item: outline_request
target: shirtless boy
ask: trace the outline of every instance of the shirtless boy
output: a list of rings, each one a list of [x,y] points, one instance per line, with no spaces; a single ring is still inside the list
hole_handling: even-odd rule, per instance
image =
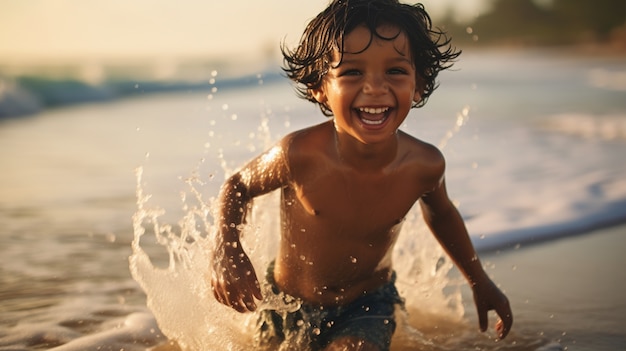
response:
[[[394,306],[403,303],[394,285],[395,279],[391,255],[405,215],[418,200],[425,220],[434,235],[467,279],[473,291],[481,331],[487,330],[487,312],[494,309],[500,318],[496,326],[499,337],[504,338],[512,326],[512,314],[507,298],[488,277],[476,255],[461,217],[447,195],[444,176],[445,160],[438,149],[399,130],[411,108],[423,106],[435,87],[438,72],[449,67],[459,53],[453,50],[444,34],[432,29],[430,19],[421,5],[404,5],[395,0],[335,0],[309,24],[297,48],[291,50],[283,48],[287,75],[297,83],[300,96],[319,105],[329,121],[287,135],[272,148],[251,161],[227,180],[221,190],[216,249],[214,253],[212,287],[218,301],[240,312],[256,311],[256,299],[263,299],[255,270],[240,243],[240,231],[254,197],[276,190],[281,192],[281,229],[278,253],[266,276],[274,290],[295,298],[303,304],[297,312],[283,313],[268,310],[260,311],[257,343],[277,349],[282,342],[297,350],[388,350],[395,327]]]

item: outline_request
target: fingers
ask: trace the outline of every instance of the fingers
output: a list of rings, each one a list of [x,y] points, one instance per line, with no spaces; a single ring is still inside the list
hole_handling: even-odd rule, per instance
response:
[[[481,304],[477,304],[477,310],[479,322],[479,327],[481,332],[485,332],[487,330],[488,326],[488,308],[485,306]]]
[[[234,309],[238,312],[242,313],[255,311],[257,307],[255,300],[255,297],[261,300],[262,296],[259,284],[255,277],[246,281],[242,280],[237,282],[239,284],[232,284],[221,279],[212,279],[212,288],[215,299],[219,302]]]
[[[508,299],[504,298],[504,301],[500,305],[496,307],[496,312],[500,318],[496,325],[496,330],[500,339],[504,339],[508,334],[512,326],[513,322],[513,318],[512,313]]]
[[[499,339],[503,339],[508,335],[513,323],[513,318],[512,313],[508,299],[504,295],[500,295],[500,297],[495,305],[490,306],[485,303],[477,303],[477,308],[480,330],[481,332],[485,332],[488,327],[488,310],[494,310],[499,317],[499,319],[495,326],[495,329]]]
[[[257,279],[255,277],[255,282],[253,286],[253,290],[252,291],[255,298],[259,300],[262,300],[263,298],[261,290],[260,285]]]

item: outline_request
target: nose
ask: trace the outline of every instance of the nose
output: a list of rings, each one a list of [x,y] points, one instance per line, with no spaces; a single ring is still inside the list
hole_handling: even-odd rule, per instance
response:
[[[386,93],[388,90],[388,86],[386,81],[384,77],[379,74],[368,74],[365,78],[363,88],[363,92],[370,95],[378,95]]]

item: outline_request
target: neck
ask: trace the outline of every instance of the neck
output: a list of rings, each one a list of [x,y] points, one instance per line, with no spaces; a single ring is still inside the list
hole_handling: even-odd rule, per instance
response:
[[[398,134],[396,133],[392,136],[383,142],[374,144],[366,144],[345,133],[336,132],[335,136],[336,148],[339,160],[348,166],[363,171],[379,171],[384,170],[387,166],[391,164],[396,157],[398,146]]]

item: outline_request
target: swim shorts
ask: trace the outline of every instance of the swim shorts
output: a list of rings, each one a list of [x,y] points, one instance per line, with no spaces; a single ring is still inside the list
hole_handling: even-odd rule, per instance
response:
[[[394,314],[396,304],[404,309],[404,303],[395,286],[396,275],[394,271],[391,281],[377,289],[362,296],[347,305],[326,307],[322,306],[316,306],[300,301],[300,308],[293,312],[280,311],[268,309],[259,311],[255,341],[257,349],[266,349],[277,350],[281,344],[288,350],[321,350],[333,341],[341,337],[352,336],[376,345],[382,351],[388,350],[396,325]],[[279,291],[273,277],[273,261],[268,268],[266,278],[276,295],[281,295],[285,301],[292,301],[296,299]]]

